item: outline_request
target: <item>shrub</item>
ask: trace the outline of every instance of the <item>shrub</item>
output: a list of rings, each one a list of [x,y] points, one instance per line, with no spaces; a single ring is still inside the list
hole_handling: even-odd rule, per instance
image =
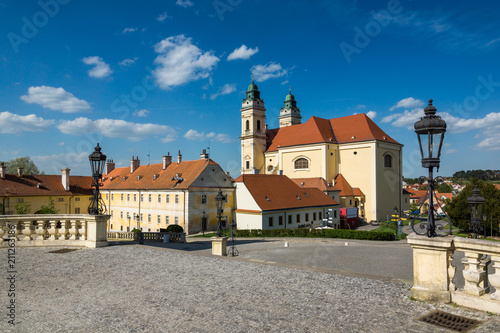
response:
[[[142,232],[140,231],[142,230],[135,228],[130,232]]]
[[[183,232],[183,228],[181,226],[177,225],[173,224],[175,225],[170,225],[166,228],[166,232],[177,232],[181,233]]]
[[[377,232],[363,231],[340,229],[326,229],[322,230],[301,228],[302,229],[284,229],[262,230],[236,230],[236,237],[299,237],[322,238],[335,238],[348,239],[371,240],[391,241],[394,240],[394,232]]]

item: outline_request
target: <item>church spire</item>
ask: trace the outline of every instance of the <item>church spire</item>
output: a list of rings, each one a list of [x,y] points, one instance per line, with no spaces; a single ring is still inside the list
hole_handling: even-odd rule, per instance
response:
[[[283,127],[299,124],[301,123],[301,119],[300,110],[297,106],[297,103],[294,96],[291,92],[291,86],[289,89],[289,93],[286,97],[284,102],[284,106],[281,108],[280,113],[279,120],[280,128]]]

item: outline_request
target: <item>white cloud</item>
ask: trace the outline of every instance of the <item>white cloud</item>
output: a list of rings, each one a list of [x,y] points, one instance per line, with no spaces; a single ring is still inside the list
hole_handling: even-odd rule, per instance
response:
[[[163,22],[165,19],[170,18],[171,18],[171,17],[167,15],[167,12],[163,12],[163,13],[156,17],[156,20],[160,22]]]
[[[28,131],[31,132],[42,131],[47,130],[54,124],[54,120],[46,120],[33,114],[23,116],[15,114],[6,111],[0,113],[0,133],[5,134],[17,134]]]
[[[279,63],[271,62],[265,65],[256,65],[251,68],[251,71],[256,81],[262,82],[271,78],[276,78],[284,76],[287,74],[287,70],[282,68]]]
[[[424,105],[424,102],[420,100],[411,97],[400,100],[396,105],[394,105],[388,110],[393,111],[398,108],[405,108],[405,109],[421,107]]]
[[[176,131],[172,127],[164,125],[152,124],[151,123],[145,124],[127,122],[123,120],[105,119],[92,120],[84,117],[80,117],[70,121],[61,121],[57,127],[62,133],[74,135],[82,135],[94,132],[100,132],[104,137],[121,138],[131,141],[139,141],[152,136],[162,136],[161,142],[169,142],[174,141],[177,137]]]
[[[369,118],[373,120],[373,118],[374,120],[377,114],[377,112],[373,111],[368,111],[366,114]]]
[[[356,105],[355,109],[358,110],[366,108],[366,106],[364,105],[358,104],[360,105]]]
[[[193,6],[195,4],[192,1],[188,0],[177,0],[175,4],[185,8]]]
[[[199,132],[195,130],[191,129],[185,133],[184,137],[190,140],[204,141],[208,140],[217,141],[224,143],[228,143],[233,142],[232,138],[229,135],[225,134],[217,134],[213,132],[206,134],[203,132]]]
[[[88,164],[88,158],[89,152],[83,152],[79,153],[68,151],[63,153],[57,154],[46,155],[32,156],[32,159],[39,168],[40,170],[44,170],[47,174],[60,174],[62,168],[69,167],[72,175],[88,175],[90,171]]]
[[[211,72],[215,67],[219,59],[213,55],[211,51],[203,53],[197,46],[192,44],[192,38],[187,38],[183,35],[169,37],[156,44],[154,48],[159,55],[155,60],[156,68],[153,72],[154,77],[161,88],[167,90],[175,86],[181,85],[196,80],[210,77]]]
[[[219,96],[226,95],[236,91],[236,84],[225,84],[225,85],[221,87],[217,93],[211,95],[210,99],[213,100],[214,100]]]
[[[118,63],[120,64],[118,65],[128,67],[134,64],[138,59],[138,57],[133,57],[135,58],[127,58]]]
[[[93,65],[94,67],[88,71],[89,76],[92,77],[99,78],[103,78],[107,77],[113,73],[113,72],[108,64],[103,61],[103,59],[97,56],[93,56],[91,57],[87,57],[82,59],[83,63],[84,63],[88,65]]]
[[[134,32],[138,30],[137,28],[126,28],[121,32],[124,34],[126,34]]]
[[[239,59],[244,59],[244,60],[248,59],[259,51],[258,47],[254,48],[255,49],[249,48],[245,45],[242,45],[242,46],[234,50],[227,58],[228,61]]]
[[[20,97],[24,102],[31,104],[37,104],[41,105],[45,108],[66,113],[86,112],[92,109],[88,102],[84,100],[76,98],[74,95],[66,91],[60,87],[58,88],[46,86],[39,86],[37,87],[30,87],[28,90],[28,94]]]
[[[456,153],[459,151],[456,149],[448,149],[444,151],[444,154],[451,154]]]
[[[147,117],[150,112],[151,111],[145,110],[147,109],[143,109],[141,110],[135,110],[137,111],[133,112],[133,116],[140,117]]]

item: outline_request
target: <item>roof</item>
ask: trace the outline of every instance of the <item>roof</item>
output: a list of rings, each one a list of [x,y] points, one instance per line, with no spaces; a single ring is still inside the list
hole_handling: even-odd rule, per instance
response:
[[[492,184],[499,190],[500,190],[500,184]]]
[[[362,189],[357,188],[353,188],[353,192],[354,196],[364,196],[364,193],[360,190]]]
[[[327,191],[341,191],[338,188],[327,182],[324,178],[320,177],[315,177],[313,178],[297,178],[291,179],[295,184],[303,188],[317,188],[324,192]]]
[[[66,191],[62,184],[62,175],[24,175],[21,177],[11,174],[6,174],[5,179],[0,179],[0,196],[51,196],[92,195],[91,185],[92,181],[92,177],[88,176],[70,176],[69,181],[70,187],[69,191]]]
[[[332,119],[329,120],[312,116],[306,123],[276,129],[272,129],[267,131],[268,140],[267,151],[276,151],[278,148],[299,145],[319,143],[339,143],[337,144],[376,140],[401,145],[388,135],[365,114],[364,113]]]
[[[403,193],[402,191],[403,195],[411,195],[411,192],[407,191],[409,190],[403,189]]]
[[[245,174],[237,178],[234,182],[240,182],[244,184],[262,211],[280,210],[296,208],[315,207],[338,205],[338,203],[320,190],[316,188],[302,188],[289,178],[283,175],[267,175],[261,174],[257,175],[249,174]]]
[[[206,167],[210,165],[219,166],[218,164],[210,159],[199,159],[199,160],[176,162],[170,163],[164,171],[163,168],[163,163],[139,166],[131,175],[130,171],[130,167],[115,168],[103,178],[103,189],[109,190],[118,189],[188,189]]]

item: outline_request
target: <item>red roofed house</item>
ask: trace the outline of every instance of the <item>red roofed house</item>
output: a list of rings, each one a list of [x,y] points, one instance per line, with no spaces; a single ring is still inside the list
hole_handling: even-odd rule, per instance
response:
[[[290,92],[286,97],[279,118],[279,128],[267,129],[266,120],[266,110],[257,85],[252,82],[247,91],[241,107],[242,129],[241,139],[242,151],[241,156],[242,174],[283,174],[292,179],[321,178],[327,183],[335,184],[335,178],[340,174],[352,188],[358,189],[352,196],[355,204],[355,197],[359,198],[360,216],[364,216],[367,220],[380,220],[393,213],[394,207],[402,208],[402,145],[389,136],[381,129],[365,114],[358,114],[339,118],[327,119],[313,117],[301,124],[301,115],[294,96]],[[364,195],[364,203],[360,201]]]
[[[170,224],[176,224],[182,226],[185,232],[190,234],[199,232],[203,230],[216,230],[218,221],[216,215],[216,205],[215,198],[220,187],[227,197],[223,214],[229,222],[232,218],[232,208],[234,204],[234,190],[231,177],[223,171],[219,165],[210,159],[204,150],[199,160],[183,161],[180,151],[176,162],[172,162],[172,156],[168,155],[163,157],[163,163],[140,166],[139,158],[132,158],[130,167],[115,168],[113,161],[107,161],[103,181],[102,196],[111,215],[109,230],[128,231],[137,228],[146,231],[157,231],[161,228],[165,228]]]
[[[331,212],[331,221],[334,226],[339,224],[339,204],[334,200],[317,188],[308,188],[300,186],[286,176],[280,175],[271,175],[243,174],[235,180],[236,188],[236,216],[238,229],[267,229],[296,228],[302,225],[319,226],[328,211]]]

